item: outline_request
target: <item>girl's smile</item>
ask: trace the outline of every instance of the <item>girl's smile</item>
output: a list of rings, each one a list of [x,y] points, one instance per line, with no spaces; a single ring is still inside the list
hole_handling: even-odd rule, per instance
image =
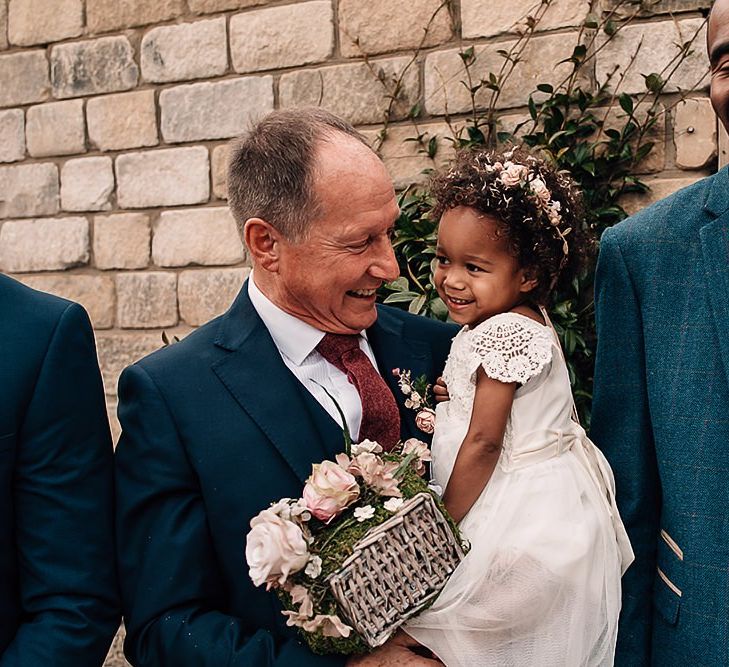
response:
[[[437,290],[447,307],[452,320],[460,324],[476,325],[495,314],[508,311],[521,302],[524,295],[535,287],[536,281],[528,277],[510,250],[507,239],[499,231],[499,222],[494,216],[482,213],[471,207],[460,206],[446,210],[440,221],[434,275],[434,282]]]

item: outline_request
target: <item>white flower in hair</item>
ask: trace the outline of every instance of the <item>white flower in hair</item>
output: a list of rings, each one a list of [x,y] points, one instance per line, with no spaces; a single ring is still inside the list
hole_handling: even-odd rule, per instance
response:
[[[536,195],[543,204],[548,204],[551,198],[551,193],[544,182],[541,178],[537,177],[529,182],[529,187],[532,192]]]

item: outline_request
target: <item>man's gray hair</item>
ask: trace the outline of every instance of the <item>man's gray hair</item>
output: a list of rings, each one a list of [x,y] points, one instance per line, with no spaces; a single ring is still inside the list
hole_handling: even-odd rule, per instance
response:
[[[365,139],[349,123],[322,109],[314,107],[303,107],[272,112],[256,124],[250,132],[232,143],[228,169],[228,202],[241,235],[246,221],[254,217],[264,219],[291,241],[301,240],[307,232],[309,223],[321,213],[314,188],[316,145],[338,131],[368,145]]]

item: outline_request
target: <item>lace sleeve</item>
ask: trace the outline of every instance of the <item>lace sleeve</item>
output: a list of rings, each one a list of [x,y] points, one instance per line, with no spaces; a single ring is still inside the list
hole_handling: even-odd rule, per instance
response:
[[[539,374],[552,358],[552,335],[550,331],[538,323],[525,317],[512,313],[505,313],[490,318],[471,332],[469,354],[473,371],[482,366],[487,376],[505,383],[515,382],[523,385],[531,378]]]

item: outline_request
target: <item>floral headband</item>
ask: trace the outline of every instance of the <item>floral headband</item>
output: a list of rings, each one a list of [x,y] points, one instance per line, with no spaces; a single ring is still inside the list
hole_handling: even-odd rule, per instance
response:
[[[503,154],[506,159],[503,163],[499,161],[491,163],[490,156],[486,154],[479,156],[478,160],[484,162],[483,167],[484,171],[490,174],[494,173],[498,174],[498,178],[495,182],[484,184],[484,190],[498,184],[509,190],[517,188],[521,188],[543,213],[546,221],[552,228],[557,238],[561,240],[563,253],[566,257],[570,251],[565,237],[572,231],[570,227],[564,231],[560,227],[562,222],[561,207],[561,202],[553,199],[551,192],[537,172],[528,165],[515,162],[511,160],[514,152],[513,150]],[[508,205],[512,199],[504,194],[504,201]],[[531,162],[536,165],[536,160],[527,158]]]

